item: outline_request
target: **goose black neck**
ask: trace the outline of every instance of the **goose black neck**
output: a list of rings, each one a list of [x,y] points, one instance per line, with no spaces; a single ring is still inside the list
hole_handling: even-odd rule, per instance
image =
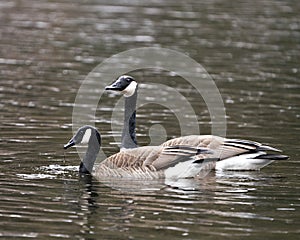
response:
[[[122,136],[122,142],[121,147],[124,148],[136,148],[137,146],[136,135],[135,131],[136,123],[136,112],[137,92],[137,86],[133,95],[129,97],[125,97],[125,103],[124,122]]]
[[[79,173],[86,174],[91,174],[93,169],[93,167],[100,149],[101,142],[101,138],[99,133],[97,131],[96,134],[91,136],[91,138],[89,142],[87,150],[82,162],[81,163],[79,169]]]

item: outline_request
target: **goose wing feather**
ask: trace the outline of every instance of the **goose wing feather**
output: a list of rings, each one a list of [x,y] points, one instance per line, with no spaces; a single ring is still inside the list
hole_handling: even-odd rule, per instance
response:
[[[183,145],[179,145],[179,146],[166,147],[165,146],[163,150],[152,163],[151,165],[157,169],[158,170],[162,170],[177,165],[178,163],[190,160],[196,156],[199,158],[203,158],[208,157],[208,154],[213,152],[208,151],[207,153],[202,154],[199,152],[203,151],[203,148],[199,148],[190,146]]]
[[[266,151],[272,151],[281,152],[280,150],[254,141],[239,139],[229,139],[211,135],[190,135],[169,140],[162,144],[162,146],[186,145],[198,147],[205,147],[213,150],[214,154],[213,156],[217,158],[224,159],[235,156],[251,152]]]

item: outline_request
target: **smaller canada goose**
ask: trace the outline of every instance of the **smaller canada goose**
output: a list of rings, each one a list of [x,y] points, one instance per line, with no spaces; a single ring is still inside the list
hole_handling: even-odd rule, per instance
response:
[[[197,177],[200,172],[207,171],[207,173],[213,168],[217,159],[207,157],[213,152],[205,148],[197,148],[183,145],[181,146],[164,147],[162,146],[148,146],[125,150],[115,154],[105,159],[98,165],[93,173],[94,176],[99,178],[108,177],[147,178],[148,179],[169,178],[177,179],[182,178],[190,178]],[[82,126],[76,133],[68,143],[63,147],[66,149],[77,144],[88,144],[88,148],[79,168],[79,173],[92,173],[93,167],[98,153],[100,149],[101,141],[101,136],[97,129],[91,126]]]
[[[271,163],[277,160],[284,160],[289,158],[288,156],[268,153],[265,151],[281,152],[281,150],[256,142],[248,140],[234,139],[229,139],[211,135],[190,135],[169,140],[162,144],[164,147],[180,145],[187,145],[195,147],[205,147],[214,151],[213,157],[220,159],[216,164],[216,169],[221,170],[258,170]],[[125,110],[124,127],[122,137],[122,147],[129,148],[136,147],[137,142],[135,136],[135,131],[136,121],[135,116],[136,112],[137,90],[138,84],[133,77],[127,75],[123,75],[110,85],[105,88],[105,90],[119,91],[125,96]]]

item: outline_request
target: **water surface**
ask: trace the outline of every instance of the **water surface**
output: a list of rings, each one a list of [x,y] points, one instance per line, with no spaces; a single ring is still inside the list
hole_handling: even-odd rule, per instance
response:
[[[118,1],[111,3],[103,1],[12,1],[0,2],[0,79],[1,119],[0,148],[0,225],[0,237],[9,238],[131,239],[159,239],[163,238],[182,239],[295,239],[299,234],[299,118],[299,70],[300,37],[299,6],[298,1],[259,1],[230,3],[226,1],[186,1],[182,2],[166,1],[140,1],[129,3]],[[72,109],[76,94],[86,75],[101,62],[112,55],[132,48],[149,46],[163,47],[183,52],[203,65],[212,76],[224,100],[227,117],[227,136],[260,141],[282,149],[291,158],[287,161],[277,162],[257,172],[212,172],[204,181],[182,180],[178,182],[117,180],[98,181],[93,178],[77,176],[79,158],[75,149],[65,152],[61,148],[72,135]],[[157,68],[131,72],[139,80],[141,89],[153,91],[153,96],[175,101],[170,94],[158,89],[150,89],[149,84],[162,83],[176,89],[191,103],[197,114],[201,133],[210,133],[211,121],[206,105],[197,92],[183,78]],[[170,138],[180,136],[179,124],[173,112],[161,106],[150,104],[139,108],[137,118],[138,143],[143,146],[152,142],[148,132],[154,125],[163,127],[162,136],[155,132],[157,138],[166,136]],[[110,119],[118,97],[104,93],[97,107],[95,123],[102,133],[104,154],[111,155],[119,150],[114,138],[120,136],[120,132],[111,131],[111,122],[122,127],[120,119]],[[96,99],[101,90],[90,88],[89,97]],[[99,78],[100,84],[105,85],[105,81]]]

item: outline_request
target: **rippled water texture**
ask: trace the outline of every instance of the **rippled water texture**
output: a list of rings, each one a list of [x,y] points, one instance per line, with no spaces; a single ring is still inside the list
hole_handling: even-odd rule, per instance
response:
[[[300,117],[299,104],[300,6],[297,0],[279,1],[151,1],[82,1],[13,0],[0,2],[0,123],[0,237],[12,238],[130,239],[297,239],[299,235],[299,141]],[[212,172],[204,181],[184,180],[175,182],[153,181],[108,180],[101,182],[89,177],[79,177],[77,171],[80,160],[75,149],[64,152],[62,147],[72,135],[72,110],[77,91],[85,77],[101,62],[114,54],[137,47],[154,47],[173,49],[186,54],[204,66],[214,79],[224,101],[227,117],[227,136],[264,142],[281,149],[291,158],[287,161],[277,162],[257,172]],[[152,98],[181,103],[166,90],[155,88],[155,84],[164,84],[178,91],[196,111],[201,133],[210,133],[211,119],[205,103],[197,91],[187,82],[175,74],[159,69],[141,69],[131,73],[140,81],[140,89],[154,94]],[[146,145],[152,142],[149,131],[160,141],[180,135],[179,123],[171,110],[156,104],[148,104],[138,109],[137,120],[137,132],[139,145]],[[119,98],[111,94],[104,93],[98,105],[95,120],[92,115],[89,123],[95,123],[102,133],[103,154],[110,155],[118,151],[117,140],[121,133],[111,128],[111,122],[120,128],[123,122],[119,119],[111,119],[112,112]],[[87,93],[91,99],[97,99],[102,90],[91,87]],[[108,80],[96,79],[97,83],[104,87]]]

